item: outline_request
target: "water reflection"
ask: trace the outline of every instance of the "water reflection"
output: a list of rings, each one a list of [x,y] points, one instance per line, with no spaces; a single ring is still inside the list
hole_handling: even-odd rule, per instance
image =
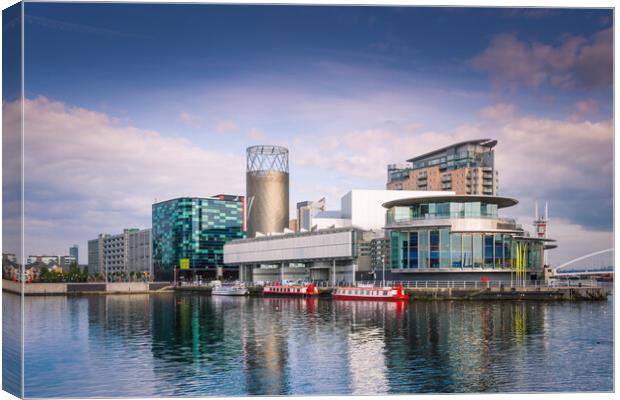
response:
[[[252,395],[426,393],[455,392],[612,390],[612,313],[610,303],[447,302],[414,302],[409,304],[319,299],[269,298],[239,298],[160,294],[152,295],[26,298],[26,396],[96,396]]]

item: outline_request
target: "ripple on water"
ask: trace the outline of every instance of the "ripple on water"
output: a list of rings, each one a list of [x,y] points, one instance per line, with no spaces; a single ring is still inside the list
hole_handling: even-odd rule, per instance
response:
[[[506,302],[498,303],[458,302],[415,302],[404,306],[391,303],[334,301],[326,299],[214,298],[207,296],[176,296],[172,294],[86,297],[26,297],[26,397],[204,396],[310,394],[349,394],[479,392],[612,391],[613,387],[613,342],[612,331],[613,309],[609,302],[583,303]],[[3,324],[3,336],[12,333],[10,325]],[[4,306],[19,303],[7,301],[8,293],[3,293]],[[8,352],[3,361],[16,362]]]

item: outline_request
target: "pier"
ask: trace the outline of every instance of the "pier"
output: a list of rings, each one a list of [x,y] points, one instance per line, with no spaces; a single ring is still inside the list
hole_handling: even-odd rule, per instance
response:
[[[496,281],[490,281],[485,284],[475,281],[420,281],[386,282],[386,287],[395,284],[402,284],[410,300],[544,300],[553,301],[568,300],[575,301],[580,300],[595,301],[606,300],[610,289],[595,281],[589,280],[587,281],[567,282],[550,284],[535,282],[519,285],[510,282]],[[211,288],[207,285],[197,285],[187,284],[180,286],[174,286],[173,291],[183,293],[194,293],[211,294]],[[254,284],[246,283],[250,296],[263,296],[263,286]],[[318,285],[319,297],[331,297],[334,286],[325,285]]]

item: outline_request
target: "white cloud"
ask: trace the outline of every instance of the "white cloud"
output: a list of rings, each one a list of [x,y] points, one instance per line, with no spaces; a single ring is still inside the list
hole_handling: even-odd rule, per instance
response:
[[[499,120],[505,120],[510,119],[513,115],[514,110],[514,106],[510,104],[505,104],[501,103],[494,105],[485,107],[479,111],[479,116],[484,119]]]
[[[238,131],[239,127],[238,126],[234,121],[222,120],[217,122],[216,121],[215,128],[216,132],[221,133],[229,133]]]
[[[261,131],[257,129],[254,128],[250,130],[247,135],[249,139],[257,141],[262,140],[265,138],[265,134]]]
[[[200,125],[201,119],[200,117],[192,114],[188,112],[183,111],[178,114],[177,119],[177,120],[185,125],[192,127],[197,127]]]
[[[613,78],[613,30],[609,28],[595,34],[588,38],[577,36],[565,36],[560,45],[556,47],[547,44],[536,42],[530,43],[520,40],[513,34],[499,34],[494,37],[490,46],[469,61],[469,65],[478,70],[489,72],[493,80],[497,86],[508,86],[514,88],[521,83],[531,87],[538,87],[544,84],[549,84],[560,87],[569,88],[577,86],[590,87],[610,86]]]
[[[243,194],[244,155],[230,154],[196,147],[186,139],[165,137],[158,132],[115,124],[107,115],[40,97],[25,101],[25,150],[27,253],[58,251],[59,237],[63,240],[61,249],[68,247],[70,241],[82,241],[80,248],[85,249],[85,240],[101,232],[116,232],[125,227],[150,227],[151,206],[155,198],[161,200],[182,196],[210,196],[219,193]],[[7,117],[19,113],[19,103],[4,103],[4,114],[10,124],[4,128],[14,129],[18,120]],[[222,166],[226,166],[227,174],[222,174]]]

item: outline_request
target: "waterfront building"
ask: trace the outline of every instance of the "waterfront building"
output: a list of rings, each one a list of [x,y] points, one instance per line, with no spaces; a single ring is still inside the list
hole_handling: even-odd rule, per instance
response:
[[[377,237],[370,240],[369,246],[371,262],[371,269],[377,277],[381,277],[384,266],[387,268],[387,260],[389,260],[388,249],[388,240],[384,237]]]
[[[98,273],[105,277],[104,250],[104,241],[110,235],[104,234],[99,234],[96,239],[88,240],[88,269],[90,273]]]
[[[362,251],[363,244],[370,241],[369,233],[353,227],[317,230],[309,232],[294,232],[283,234],[275,234],[233,241],[224,245],[224,264],[239,266],[240,279],[246,281],[263,282],[313,280],[336,282],[354,282],[362,277],[367,279],[370,272],[370,257]]]
[[[444,194],[424,197],[404,198],[387,202],[383,205],[387,209],[386,228],[390,251],[388,280],[478,280],[485,276],[489,279],[509,281],[517,276],[534,280],[543,278],[543,249],[555,247],[550,239],[533,237],[512,219],[500,218],[497,210],[517,205],[517,200],[506,197]]]
[[[312,229],[317,230],[330,228],[349,227],[355,227],[367,231],[371,230],[378,231],[382,230],[385,224],[385,210],[382,205],[385,202],[407,196],[411,197],[422,196],[426,196],[430,194],[443,194],[446,192],[410,191],[384,190],[365,190],[355,189],[350,191],[341,197],[341,209],[332,211],[319,211],[312,219]]]
[[[27,258],[27,265],[32,264],[39,262],[45,264],[55,263],[56,264],[60,264],[60,256],[54,255],[29,255]]]
[[[77,244],[73,244],[70,248],[69,251],[69,255],[74,258],[75,262],[79,264],[79,249]]]
[[[297,219],[290,219],[288,229],[291,231],[298,231],[297,224]]]
[[[311,229],[313,225],[312,218],[316,216],[320,211],[325,211],[326,207],[326,203],[325,198],[321,198],[320,200],[316,201],[305,201],[297,203],[297,227],[296,231],[300,231],[305,230],[307,231]]]
[[[289,178],[288,149],[280,146],[260,145],[247,148],[246,181],[247,211],[247,236],[252,237],[272,233],[282,232],[289,227]]]
[[[480,139],[456,143],[407,160],[408,164],[404,166],[393,164],[388,165],[388,181],[386,187],[392,190],[442,190],[453,191],[457,194],[488,195],[497,195],[498,183],[498,174],[494,162],[494,148],[498,141],[489,139]]]
[[[212,278],[216,277],[218,268],[223,268],[223,245],[231,240],[243,238],[245,229],[244,218],[244,196],[218,195],[210,198],[183,197],[157,203],[152,205],[153,253],[154,276],[159,280],[173,280],[175,276],[189,278],[197,274]],[[225,274],[236,275],[236,267],[221,271]]]
[[[119,234],[99,234],[97,239],[88,240],[88,270],[92,273],[99,273],[109,277],[117,273],[129,274],[131,272],[146,273],[151,275],[153,271],[151,258],[152,248],[151,229],[142,229],[132,228],[125,229]]]
[[[224,264],[238,267],[241,279],[258,281],[299,280],[309,279],[342,282],[352,282],[358,280],[369,280],[372,276],[372,240],[384,236],[382,230],[385,224],[385,210],[382,205],[387,201],[402,197],[427,196],[429,192],[415,191],[365,190],[353,190],[341,197],[341,210],[329,211],[320,211],[311,219],[312,225],[310,231],[292,233],[263,235],[254,239],[235,240],[224,246]],[[430,192],[437,194],[444,194],[447,192]]]
[[[13,253],[2,253],[3,262],[5,259],[11,263],[16,264],[17,262],[17,258],[15,254]]]
[[[69,271],[69,270],[73,264],[77,267],[77,262],[74,256],[59,256],[59,261],[58,265],[64,270],[62,271]]]

